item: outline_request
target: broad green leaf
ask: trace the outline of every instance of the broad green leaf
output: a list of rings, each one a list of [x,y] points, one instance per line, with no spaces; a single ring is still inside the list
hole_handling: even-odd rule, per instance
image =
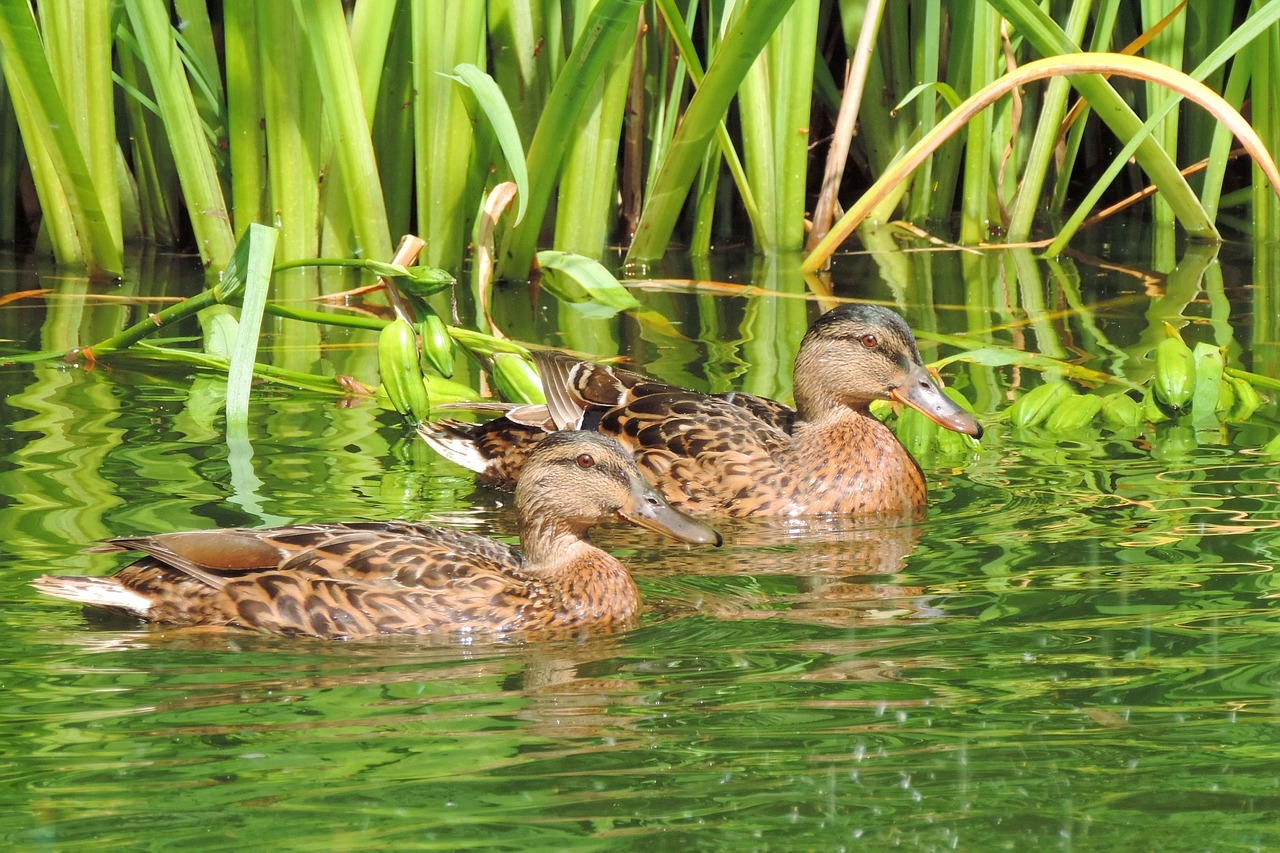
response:
[[[231,354],[228,376],[226,414],[229,434],[233,431],[243,434],[247,426],[248,404],[264,307],[270,282],[278,231],[270,227],[253,223],[239,242],[229,269],[244,280],[240,321],[234,349]]]
[[[519,223],[523,219],[528,203],[529,182],[525,154],[510,106],[493,78],[476,66],[469,63],[462,63],[454,67],[455,75],[447,75],[467,88],[474,97],[474,102],[484,114],[497,139],[507,165],[511,172],[512,180],[517,186],[517,210],[515,222]]]
[[[542,272],[542,287],[565,302],[592,304],[606,310],[594,316],[610,316],[620,311],[636,309],[640,305],[633,295],[600,263],[584,256],[558,251],[547,250],[538,253],[537,259]]]

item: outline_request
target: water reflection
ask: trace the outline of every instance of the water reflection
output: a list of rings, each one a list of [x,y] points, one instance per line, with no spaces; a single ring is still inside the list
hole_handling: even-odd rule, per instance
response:
[[[399,638],[350,644],[158,629],[96,618],[34,595],[26,581],[46,570],[106,574],[122,559],[79,550],[98,536],[297,520],[425,518],[514,541],[509,496],[486,490],[409,439],[393,416],[315,396],[267,390],[254,400],[249,429],[256,502],[246,501],[220,427],[221,380],[144,360],[119,359],[90,371],[52,364],[0,369],[5,410],[0,422],[0,627],[7,636],[0,751],[14,759],[0,769],[0,839],[17,849],[270,845],[306,849],[476,847],[594,849],[643,845],[799,849],[849,846],[981,849],[1280,848],[1274,737],[1280,714],[1277,462],[1257,451],[1277,431],[1272,409],[1213,435],[1168,425],[1122,434],[1100,427],[1067,438],[1015,432],[990,415],[1026,377],[1018,368],[973,364],[947,370],[991,427],[976,454],[922,453],[932,497],[923,519],[725,522],[723,550],[687,552],[630,529],[607,527],[596,537],[635,570],[646,614],[634,630],[575,641],[466,645]],[[933,257],[909,252],[836,268],[835,294],[901,300],[916,327],[1048,351],[1137,378],[1159,325],[1170,319],[1266,373],[1275,369],[1265,305],[1274,303],[1279,267],[1230,266],[1191,249],[1174,267],[1149,268],[1113,249],[1116,272],[1079,257],[1052,262],[998,255]],[[785,273],[747,267],[705,275],[767,285],[769,296],[728,298],[665,283],[639,291],[649,317],[567,325],[555,303],[508,300],[501,321],[516,336],[623,352],[666,379],[718,391],[746,385],[785,397],[792,317],[818,311]],[[147,305],[95,302],[92,290],[23,279],[10,289],[49,289],[47,301],[0,304],[0,333],[33,349],[108,334]],[[373,368],[366,339],[291,339],[283,326],[273,342],[302,363],[359,375]],[[158,293],[159,281],[138,281],[134,294]]]

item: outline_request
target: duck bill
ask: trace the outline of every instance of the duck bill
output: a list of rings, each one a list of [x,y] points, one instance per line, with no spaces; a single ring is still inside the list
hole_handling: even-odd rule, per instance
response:
[[[689,544],[709,544],[720,546],[723,540],[717,531],[675,509],[659,494],[641,481],[635,480],[632,484],[631,492],[627,504],[618,510],[618,517],[638,526],[661,533],[677,541]]]
[[[915,365],[902,384],[889,393],[892,399],[914,409],[944,428],[978,438],[982,437],[983,429],[973,416],[951,400],[933,380],[923,366]]]

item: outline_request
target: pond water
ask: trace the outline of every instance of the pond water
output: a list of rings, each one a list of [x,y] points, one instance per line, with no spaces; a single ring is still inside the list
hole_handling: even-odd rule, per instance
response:
[[[1246,423],[1200,433],[1175,422],[1120,435],[1099,427],[1061,435],[1015,430],[997,417],[1011,389],[1040,381],[1026,368],[951,364],[943,374],[974,403],[988,431],[978,450],[923,453],[931,490],[929,517],[912,527],[846,519],[724,524],[725,548],[687,550],[635,529],[608,527],[597,538],[633,567],[646,604],[640,627],[580,641],[458,645],[401,638],[349,643],[158,629],[92,614],[37,594],[28,583],[41,573],[108,574],[124,561],[82,550],[100,537],[221,526],[389,518],[429,519],[513,541],[509,495],[474,488],[470,474],[434,456],[387,410],[274,385],[254,391],[248,446],[224,440],[219,375],[141,357],[118,356],[89,367],[57,361],[0,368],[0,633],[0,844],[10,849],[448,849],[566,849],[1263,850],[1280,848],[1279,462],[1258,451],[1278,430],[1270,402]],[[886,251],[840,259],[824,297],[878,299],[898,306],[914,327],[1038,351],[1141,380],[1166,320],[1188,337],[1230,346],[1232,362],[1276,376],[1277,265],[1240,249],[1175,248],[1137,228],[1051,264],[1027,254]],[[694,387],[788,396],[791,353],[823,301],[784,265],[717,260],[705,267],[677,264],[638,292],[640,315],[601,320],[517,289],[501,297],[499,321],[515,337],[632,356],[649,372]],[[0,334],[9,353],[89,344],[202,283],[191,259],[146,256],[120,286],[91,285],[14,258],[0,259]],[[295,369],[374,378],[373,336],[276,322],[262,358]],[[300,277],[279,283],[283,300],[352,284]],[[927,361],[956,352],[921,341]]]

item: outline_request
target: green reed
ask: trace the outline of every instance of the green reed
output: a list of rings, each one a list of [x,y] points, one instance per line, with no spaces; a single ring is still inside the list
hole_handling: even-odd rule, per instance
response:
[[[125,238],[172,244],[188,232],[209,267],[225,267],[237,236],[254,220],[280,226],[284,257],[388,256],[393,235],[413,231],[427,239],[427,262],[459,273],[466,262],[481,201],[514,158],[487,141],[451,72],[465,62],[490,76],[513,119],[530,182],[518,202],[530,218],[499,222],[500,274],[525,279],[538,248],[572,250],[597,259],[620,236],[632,261],[659,259],[673,243],[706,250],[713,234],[741,234],[766,254],[799,250],[807,212],[816,204],[821,166],[833,151],[833,197],[849,208],[867,179],[877,178],[964,99],[1032,60],[1064,53],[1132,50],[1172,70],[1185,69],[1237,107],[1251,101],[1254,125],[1269,149],[1280,143],[1271,101],[1279,0],[1250,3],[1238,28],[1223,10],[1165,0],[1084,0],[1047,6],[1030,0],[960,0],[945,4],[716,0],[497,0],[475,3],[322,0],[319,4],[186,0],[71,3],[59,0],[37,7],[5,3],[0,18],[7,98],[0,99],[0,140],[10,175],[0,174],[0,207],[17,207],[17,164],[25,162],[38,196],[41,241],[61,264],[117,274]],[[1103,201],[1152,185],[1155,222],[1214,240],[1222,204],[1264,240],[1276,232],[1276,200],[1262,173],[1252,174],[1246,194],[1229,162],[1233,142],[1220,125],[1158,79],[1139,82],[1082,74],[1028,87],[975,115],[913,173],[904,173],[868,212],[873,222],[902,217],[964,243],[1055,235],[1054,252],[1065,245]],[[857,118],[830,144],[846,61],[858,54]],[[20,142],[1,131],[17,125]],[[1188,179],[1179,170],[1203,162]]]

